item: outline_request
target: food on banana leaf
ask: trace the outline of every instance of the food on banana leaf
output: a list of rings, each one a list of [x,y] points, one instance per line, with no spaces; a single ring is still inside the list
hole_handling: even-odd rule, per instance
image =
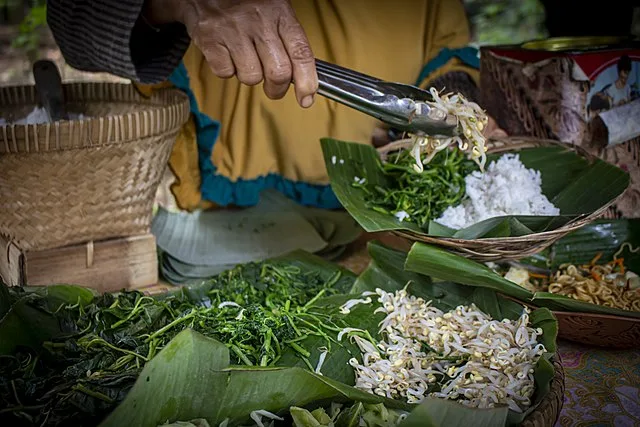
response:
[[[316,273],[301,270],[298,266],[266,263],[240,265],[215,277],[207,286],[211,288],[202,302],[197,302],[178,293],[163,299],[152,298],[137,291],[102,295],[89,305],[71,304],[62,306],[53,314],[65,333],[62,337],[42,344],[46,352],[41,354],[31,349],[21,349],[14,354],[1,356],[0,380],[0,420],[14,426],[19,422],[42,426],[71,422],[75,425],[93,425],[117,405],[126,395],[144,364],[150,360],[182,330],[189,328],[225,343],[230,350],[232,363],[239,365],[274,366],[287,349],[294,352],[313,370],[307,358],[311,352],[300,344],[309,335],[329,336],[323,331],[338,330],[325,313],[309,309],[318,298],[338,294],[339,271],[326,281]],[[34,298],[34,304],[44,303]]]
[[[364,190],[366,206],[384,214],[394,215],[400,221],[411,221],[427,231],[431,220],[455,230],[462,229],[491,218],[513,215],[556,216],[561,213],[542,192],[542,179],[539,171],[526,168],[517,154],[506,154],[491,163],[485,172],[479,171],[457,151],[446,150],[437,154],[420,174],[411,168],[412,158],[406,151],[393,152],[380,166],[382,172],[389,180],[389,186],[371,185],[366,178],[355,176],[352,186]]]
[[[577,300],[608,307],[631,311],[640,312],[640,277],[625,267],[624,258],[619,257],[625,246],[629,246],[631,252],[637,252],[640,248],[634,249],[627,243],[615,254],[612,261],[605,263],[598,262],[603,254],[598,254],[590,263],[578,265],[566,263],[561,265],[550,275],[531,272],[526,268],[521,266],[511,266],[504,274],[505,278],[533,292],[548,292],[554,294],[563,295]]]
[[[507,417],[521,420],[529,412],[532,399],[538,402],[547,389],[554,369],[540,355],[553,345],[555,322],[545,308],[531,314],[534,329],[527,325],[528,312],[514,302],[502,301],[493,293],[476,297],[452,283],[441,289],[433,287],[427,279],[418,291],[440,296],[421,300],[405,287],[408,280],[392,281],[385,270],[367,270],[354,285],[355,276],[327,263],[321,270],[317,260],[306,263],[287,260],[243,265],[219,275],[203,285],[152,298],[136,291],[88,298],[73,288],[65,298],[46,298],[52,294],[11,290],[13,304],[7,313],[0,293],[0,338],[15,341],[16,310],[31,307],[24,313],[48,320],[26,325],[22,331],[58,322],[61,331],[35,344],[4,346],[0,368],[0,425],[23,426],[95,426],[102,421],[106,427],[122,425],[123,420],[133,416],[135,425],[153,426],[185,419],[182,425],[204,426],[201,418],[211,425],[258,425],[341,426],[356,418],[360,426],[377,427],[418,425],[425,419],[439,427],[454,419],[474,419],[478,425],[505,425]],[[394,365],[409,384],[404,395],[390,394],[386,376],[362,376],[375,357]],[[398,365],[395,350],[404,344],[406,351],[421,360],[418,366]],[[391,250],[375,257],[398,263],[387,271],[402,271],[403,261]],[[490,312],[512,320],[493,321],[477,307],[487,307]],[[396,286],[398,293],[380,291],[379,286]],[[478,386],[488,393],[484,398],[477,394]],[[497,407],[477,413],[475,407]],[[416,309],[421,318],[408,317]],[[513,380],[505,386],[504,374]],[[377,291],[359,296],[364,289]],[[449,289],[458,289],[450,296],[445,296]],[[335,405],[318,409],[332,400]],[[198,395],[188,394],[197,387]]]
[[[560,210],[549,201],[542,191],[542,178],[540,172],[526,167],[521,161],[518,154],[505,154],[491,163],[485,172],[475,171],[465,176],[465,196],[460,204],[450,205],[435,221],[452,229],[463,229],[472,225],[491,218],[513,215],[532,216],[555,216],[560,215]]]
[[[520,413],[530,407],[534,389],[534,368],[546,348],[537,341],[543,330],[529,326],[529,311],[526,307],[517,321],[493,319],[473,305],[461,306],[446,312],[435,307],[429,301],[410,295],[403,289],[393,293],[378,289],[362,295],[367,298],[348,301],[342,309],[347,311],[356,304],[372,304],[371,296],[377,296],[378,307],[375,311],[386,315],[380,326],[381,340],[377,340],[360,330],[347,329],[342,332],[354,339],[362,352],[362,362],[353,357],[349,362],[357,372],[356,387],[388,398],[403,399],[410,403],[420,403],[428,396],[455,400],[470,407],[486,408],[506,403],[512,411]]]

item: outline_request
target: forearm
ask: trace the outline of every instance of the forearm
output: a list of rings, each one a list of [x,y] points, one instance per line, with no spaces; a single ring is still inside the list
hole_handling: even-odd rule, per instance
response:
[[[47,5],[47,20],[56,41],[67,63],[73,67],[84,71],[95,72],[106,72],[143,83],[155,83],[165,80],[179,63],[189,44],[189,39],[183,25],[175,23],[159,26],[157,31],[146,23],[140,16],[145,7],[145,0],[48,0]]]

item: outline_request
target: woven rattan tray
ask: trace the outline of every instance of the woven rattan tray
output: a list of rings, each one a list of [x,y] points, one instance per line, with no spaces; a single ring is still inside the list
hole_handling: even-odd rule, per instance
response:
[[[527,416],[520,427],[553,427],[558,419],[564,402],[565,382],[564,370],[562,366],[560,357],[557,354],[553,362],[554,370],[554,376],[552,379],[549,391],[540,404],[529,416]]]

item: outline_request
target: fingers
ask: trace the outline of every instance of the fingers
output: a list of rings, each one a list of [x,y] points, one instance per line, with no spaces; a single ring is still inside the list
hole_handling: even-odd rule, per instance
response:
[[[256,85],[262,81],[263,77],[263,72],[261,63],[252,40],[245,36],[236,41],[228,43],[227,47],[230,53],[236,72],[237,78],[243,83],[250,86]]]
[[[235,75],[242,84],[255,85],[264,80],[264,92],[270,99],[279,99],[285,95],[292,81],[295,83],[295,93],[298,103],[305,108],[311,106],[318,87],[315,59],[307,38],[288,0],[246,0],[239,2],[231,0],[187,2],[191,7],[186,9],[182,20],[194,42],[202,51],[215,75],[222,78],[228,78]]]
[[[271,99],[280,99],[285,95],[291,83],[292,77],[292,66],[284,46],[280,38],[275,32],[269,31],[258,39],[255,44],[257,52],[261,62],[264,76],[264,81],[263,88],[266,95]]]
[[[315,63],[315,58],[305,33],[293,14],[280,20],[278,31],[291,62],[293,78],[294,82],[296,95],[298,102],[302,107],[307,108],[313,104],[314,96],[318,88],[318,81]]]
[[[214,75],[215,75],[221,78],[231,78],[236,74],[236,70],[230,54],[228,50],[225,46],[216,43],[209,47],[202,48],[202,51]]]

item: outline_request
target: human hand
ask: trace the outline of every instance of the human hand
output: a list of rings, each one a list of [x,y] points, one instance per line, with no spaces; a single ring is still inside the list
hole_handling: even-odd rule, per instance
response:
[[[263,81],[264,92],[271,99],[283,98],[293,80],[297,102],[304,108],[310,107],[318,87],[315,59],[304,30],[298,21],[289,0],[147,0],[144,17],[153,25],[175,22],[183,23],[194,43],[203,53],[214,74],[221,78],[229,78],[235,75],[243,84],[256,85]]]

